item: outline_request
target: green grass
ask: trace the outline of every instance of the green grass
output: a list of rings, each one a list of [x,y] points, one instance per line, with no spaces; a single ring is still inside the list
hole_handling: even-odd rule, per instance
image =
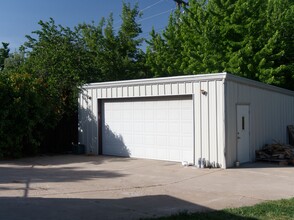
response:
[[[219,211],[208,212],[202,213],[197,213],[189,214],[184,212],[174,215],[167,217],[155,218],[161,220],[190,220],[194,219],[205,220],[219,220],[226,219],[224,220],[232,219],[243,220],[247,219],[282,220],[294,220],[294,198],[287,200],[286,199],[275,201],[271,201],[258,204],[253,206],[247,207],[226,209]]]

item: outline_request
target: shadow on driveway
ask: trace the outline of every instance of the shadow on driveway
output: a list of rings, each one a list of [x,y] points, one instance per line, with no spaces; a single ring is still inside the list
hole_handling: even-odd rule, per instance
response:
[[[184,167],[177,163],[159,161],[99,156],[100,157],[74,156],[63,156],[28,158],[19,160],[0,162],[0,220],[33,219],[69,219],[74,220],[87,219],[128,219],[149,218],[169,215],[186,210],[193,212],[217,210],[228,207],[235,207],[255,204],[262,201],[274,199],[287,198],[293,195],[293,189],[294,177],[292,168],[276,169],[263,164],[253,164],[246,168],[224,170],[220,169],[197,169],[193,167]],[[228,216],[229,219],[244,219],[238,216]]]
[[[128,174],[124,174],[116,170],[105,170],[96,165],[102,164],[106,161],[110,163],[115,160],[121,162],[123,158],[98,157],[76,156],[68,155],[70,156],[41,157],[31,158],[27,158],[19,160],[9,161],[2,161],[0,164],[0,190],[2,191],[0,195],[9,195],[9,192],[18,191],[18,195],[22,192],[24,198],[28,197],[30,191],[39,189],[31,185],[42,184],[51,183],[62,184],[80,182],[89,180],[108,179],[114,179],[128,176]],[[61,185],[58,187],[65,187]]]
[[[13,183],[24,183],[28,181],[28,179],[32,180],[34,183],[51,182],[73,182],[93,179],[106,178],[113,178],[122,177],[126,175],[126,174],[119,173],[115,171],[99,170],[83,170],[78,167],[59,167],[55,168],[45,167],[47,168],[39,167],[32,166],[30,167],[1,167],[0,174],[0,184]]]
[[[32,198],[8,198],[10,197],[0,198],[0,219],[11,220],[16,220],[20,219],[25,220],[54,220],[58,219],[67,220],[82,220],[117,219],[132,219],[151,218],[175,214],[187,210],[194,212],[212,211],[212,210],[202,206],[194,204],[166,195],[156,195],[154,196],[147,196],[127,198],[117,199],[78,199]],[[230,219],[244,220],[245,218],[239,216],[229,215]]]
[[[96,165],[113,162],[128,162],[133,160],[135,159],[124,157],[102,156],[94,156],[78,155],[66,154],[64,155],[48,155],[18,159],[10,160],[4,160],[0,161],[0,165],[2,164],[17,165],[15,166],[29,165],[52,166],[76,164],[82,163],[86,163],[94,165]]]

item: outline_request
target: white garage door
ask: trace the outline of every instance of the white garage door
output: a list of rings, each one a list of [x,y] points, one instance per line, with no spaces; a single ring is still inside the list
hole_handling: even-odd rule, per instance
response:
[[[103,114],[102,125],[102,152],[106,155],[125,156],[141,158],[155,159],[173,161],[184,161],[193,162],[193,127],[192,96],[183,96],[181,97],[166,97],[126,99],[103,100],[102,109]]]

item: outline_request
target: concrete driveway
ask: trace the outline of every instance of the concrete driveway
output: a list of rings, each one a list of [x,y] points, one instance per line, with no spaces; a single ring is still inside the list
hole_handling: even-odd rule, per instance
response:
[[[77,156],[67,155],[60,156],[29,158],[18,160],[0,162],[0,219],[10,220],[15,219],[41,219],[45,220],[52,219],[132,219],[156,217],[170,214],[185,210],[189,211],[216,210],[231,207],[236,207],[255,204],[263,201],[294,197],[294,167],[281,167],[270,164],[255,163],[236,169],[200,169],[192,167],[184,167],[179,163],[150,160],[97,156]]]

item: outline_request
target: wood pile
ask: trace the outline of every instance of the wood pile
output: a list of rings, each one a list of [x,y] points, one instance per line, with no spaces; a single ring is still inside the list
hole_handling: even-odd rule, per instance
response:
[[[261,150],[256,150],[256,160],[261,161],[279,162],[280,165],[294,164],[294,146],[277,143],[269,145],[265,145]]]
[[[289,137],[289,144],[293,146],[294,146],[294,125],[289,125],[287,126]]]

